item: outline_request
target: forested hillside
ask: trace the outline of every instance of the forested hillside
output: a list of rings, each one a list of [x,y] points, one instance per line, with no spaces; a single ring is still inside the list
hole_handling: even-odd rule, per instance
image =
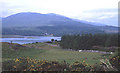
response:
[[[69,35],[74,34],[91,33],[93,34],[98,33],[117,33],[118,31],[118,27],[116,27],[110,26],[112,27],[104,26],[97,26],[87,23],[85,23],[81,21],[77,21],[71,18],[66,17],[61,15],[55,14],[47,14],[33,13],[30,12],[26,13],[20,13],[16,14],[3,18],[2,19],[2,34],[5,35],[30,35],[28,36],[32,35],[43,36],[47,33],[48,35],[53,34],[55,36],[61,36],[66,34]]]
[[[81,35],[66,35],[62,36],[60,45],[65,49],[68,49],[81,50],[79,49],[84,50],[93,49],[93,46],[103,47],[118,47],[119,46],[120,48],[120,45],[117,43],[120,42],[120,39],[117,37],[120,37],[120,33],[119,35],[117,34],[93,34],[95,35],[89,34],[83,34]],[[99,50],[103,50],[101,49],[99,49]],[[109,51],[108,49],[107,51]],[[104,50],[104,48],[103,49]]]

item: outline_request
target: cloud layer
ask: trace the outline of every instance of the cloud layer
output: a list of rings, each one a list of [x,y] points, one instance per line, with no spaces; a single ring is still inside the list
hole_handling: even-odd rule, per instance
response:
[[[116,18],[117,17],[117,13],[118,1],[120,0],[0,0],[0,6],[2,10],[1,13],[2,11],[2,17],[4,17],[14,14],[21,12],[34,12],[46,14],[47,13],[54,13],[63,15],[69,17],[82,20],[87,20],[92,21],[101,22],[101,20],[106,20],[106,23],[108,19]],[[110,25],[117,25],[117,23],[113,23],[115,24],[107,24]],[[115,22],[117,21],[112,21]],[[109,20],[108,22],[110,22]]]

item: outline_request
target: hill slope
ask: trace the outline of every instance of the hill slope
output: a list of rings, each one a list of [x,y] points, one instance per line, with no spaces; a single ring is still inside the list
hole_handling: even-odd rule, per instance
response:
[[[30,13],[20,13],[9,16],[5,18],[2,18],[3,23],[3,27],[21,27],[25,26],[30,27],[45,26],[49,26],[64,25],[70,25],[68,26],[73,25],[82,25],[83,26],[87,25],[87,24],[75,21],[67,17],[55,14],[49,13],[51,14],[44,14],[36,13],[32,13],[28,12]]]
[[[45,35],[45,33],[52,34],[59,36],[66,34],[73,34],[90,33],[101,33],[108,32],[104,29],[106,29],[104,26],[95,26],[88,23],[86,23],[78,21],[75,20],[64,16],[51,13],[50,14],[46,14],[34,13],[29,12],[27,13],[20,13],[9,16],[5,18],[2,18],[3,30],[2,34],[6,34],[9,35],[7,34],[28,35]],[[108,26],[107,29],[107,31],[108,29],[110,33],[110,30],[113,30],[111,26],[109,30]],[[118,28],[114,27],[114,31],[113,32],[117,31],[117,29]]]

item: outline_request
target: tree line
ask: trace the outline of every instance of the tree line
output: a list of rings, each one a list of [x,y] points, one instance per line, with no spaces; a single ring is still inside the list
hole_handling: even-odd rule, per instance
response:
[[[111,47],[114,47],[112,46],[117,47],[119,46],[120,48],[120,45],[117,43],[120,42],[120,39],[117,37],[120,37],[120,34],[83,34],[81,35],[66,35],[62,36],[60,44],[61,47],[65,49],[72,49],[76,50],[80,49],[84,50],[82,49],[90,49],[94,46]]]

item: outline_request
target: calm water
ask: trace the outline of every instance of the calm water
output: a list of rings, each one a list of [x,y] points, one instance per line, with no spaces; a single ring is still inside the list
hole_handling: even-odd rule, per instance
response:
[[[51,41],[51,39],[57,40],[61,40],[61,37],[54,37],[40,36],[26,36],[23,38],[4,38],[0,39],[0,41],[5,42],[9,42],[9,44],[12,40],[13,43],[24,44],[30,43],[41,42]]]

